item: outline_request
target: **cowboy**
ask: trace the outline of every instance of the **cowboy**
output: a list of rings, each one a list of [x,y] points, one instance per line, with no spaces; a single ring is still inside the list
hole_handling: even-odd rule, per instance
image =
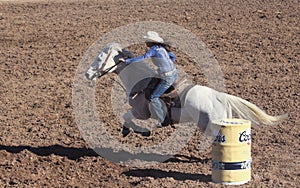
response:
[[[129,64],[133,63],[140,62],[150,57],[154,65],[158,67],[157,71],[161,79],[160,83],[159,83],[150,96],[150,103],[149,108],[151,113],[151,117],[157,120],[157,124],[155,125],[159,128],[161,127],[164,120],[165,116],[162,104],[159,98],[171,85],[177,81],[178,75],[177,69],[175,68],[174,61],[177,57],[173,53],[169,51],[169,45],[164,43],[164,40],[160,37],[158,33],[153,31],[148,31],[144,37],[146,45],[149,49],[145,54],[137,57],[125,59],[121,58],[120,61]]]

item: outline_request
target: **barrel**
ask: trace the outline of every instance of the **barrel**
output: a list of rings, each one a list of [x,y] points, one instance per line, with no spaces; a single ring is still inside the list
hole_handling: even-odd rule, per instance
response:
[[[247,120],[241,119],[224,119],[212,121],[212,126],[215,130],[219,130],[218,134],[214,138],[212,146],[212,181],[216,183],[226,184],[233,185],[238,185],[246,183],[251,180],[251,122]]]

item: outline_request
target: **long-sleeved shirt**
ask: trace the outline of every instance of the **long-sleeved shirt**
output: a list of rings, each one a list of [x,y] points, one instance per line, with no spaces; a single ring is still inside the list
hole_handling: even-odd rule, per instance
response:
[[[174,61],[176,58],[175,54],[171,52],[167,52],[165,48],[161,46],[157,45],[154,45],[143,55],[128,59],[125,60],[125,63],[128,64],[142,61],[148,58],[151,58],[153,62],[153,64],[157,66],[158,68],[158,72],[160,73],[164,73],[175,70]]]

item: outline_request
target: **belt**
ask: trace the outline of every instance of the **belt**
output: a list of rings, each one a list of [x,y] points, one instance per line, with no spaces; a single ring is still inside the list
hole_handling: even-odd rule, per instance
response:
[[[160,73],[160,76],[170,76],[174,73],[177,72],[177,69],[175,69],[173,70],[168,72],[162,73]]]

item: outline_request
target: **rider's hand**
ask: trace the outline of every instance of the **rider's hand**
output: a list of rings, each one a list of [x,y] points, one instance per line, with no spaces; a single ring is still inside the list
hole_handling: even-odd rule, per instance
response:
[[[125,63],[125,59],[124,58],[120,58],[119,61],[120,62],[121,62]]]

